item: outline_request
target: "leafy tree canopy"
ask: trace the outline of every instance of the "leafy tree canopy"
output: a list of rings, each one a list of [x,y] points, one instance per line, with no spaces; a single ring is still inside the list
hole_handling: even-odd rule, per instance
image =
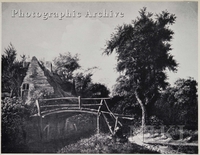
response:
[[[85,74],[81,72],[82,73],[77,73],[74,78],[75,82],[75,88],[78,96],[85,97],[108,97],[109,93],[110,93],[107,87],[104,85],[100,83],[94,83],[92,80],[92,76],[94,75],[90,72]]]
[[[165,124],[178,124],[186,125],[191,128],[197,128],[198,124],[198,105],[197,86],[197,82],[193,78],[190,78],[186,79],[179,79],[175,82],[173,88],[172,86],[168,87],[165,91],[162,92],[160,98],[156,101],[154,111],[153,113],[161,118],[165,121]]]
[[[11,97],[12,96],[15,94],[17,96],[19,96],[20,92],[20,87],[23,79],[26,73],[27,68],[28,67],[23,65],[24,61],[25,63],[26,57],[25,55],[21,56],[22,60],[19,61],[16,59],[17,53],[13,45],[10,42],[10,45],[5,49],[3,54],[2,55],[2,91],[5,92],[9,92]]]
[[[90,96],[89,88],[91,84],[92,86],[92,78],[91,80],[92,74],[90,73],[86,74],[82,73],[77,73],[74,78],[75,80],[75,88],[78,96],[86,97]]]
[[[111,35],[111,39],[107,41],[106,48],[104,52],[105,54],[109,55],[113,52],[117,52],[117,71],[123,74],[121,79],[125,79],[118,87],[123,91],[126,91],[135,96],[142,109],[144,116],[146,112],[145,106],[150,103],[152,99],[156,98],[159,91],[165,89],[168,84],[166,80],[167,80],[167,76],[165,70],[168,69],[172,71],[176,71],[178,65],[173,56],[169,53],[172,49],[170,43],[171,40],[174,33],[168,26],[174,24],[176,18],[174,14],[171,14],[166,11],[155,15],[155,18],[153,18],[153,13],[146,12],[146,8],[144,8],[139,11],[140,16],[130,24],[125,24],[117,27],[116,32]],[[124,87],[122,89],[119,87]],[[144,126],[144,120],[143,123]]]
[[[177,100],[176,104],[181,105],[186,105],[190,106],[196,103],[197,103],[197,81],[190,77],[191,78],[185,79],[178,79],[175,83],[175,92],[174,96]]]
[[[59,54],[59,56],[55,58],[54,57],[53,63],[54,61],[55,68],[55,72],[64,80],[71,80],[73,76],[73,72],[79,68],[80,68],[78,55],[72,56],[71,53],[67,52],[69,53]]]
[[[93,95],[91,96],[94,97],[100,97],[98,98],[103,97],[108,97],[109,93],[110,93],[107,87],[104,85],[100,83],[95,83],[91,85],[90,88],[89,88]]]

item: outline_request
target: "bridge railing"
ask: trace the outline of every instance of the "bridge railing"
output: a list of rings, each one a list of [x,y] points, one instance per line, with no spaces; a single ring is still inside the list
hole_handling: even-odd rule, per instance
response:
[[[103,111],[103,113],[107,114],[111,114],[112,115],[115,117],[119,117],[125,119],[133,120],[133,117],[130,115],[125,115],[113,113],[110,109],[106,101],[112,99],[108,97],[98,98],[81,98],[80,96],[78,97],[68,97],[56,98],[42,99],[36,100],[36,103],[38,114],[36,115],[41,116],[41,113],[42,109],[47,108],[52,108],[71,107],[80,109],[88,107],[90,107],[90,111],[91,109],[91,107],[97,107],[98,111],[100,111],[101,106],[104,104],[106,107],[107,111]],[[58,103],[56,104],[48,104],[48,102],[44,103],[46,104],[40,104],[44,101],[58,101]],[[59,100],[72,100],[75,102],[69,103],[60,103]],[[101,101],[97,103],[90,103],[86,102],[85,104],[85,101],[91,101],[95,102],[96,101]]]
[[[118,123],[118,118],[112,113],[107,104],[106,101],[107,100],[112,99],[110,98],[81,98],[80,96],[78,97],[68,97],[56,98],[44,99],[36,100],[36,105],[38,110],[38,114],[36,115],[40,116],[41,127],[42,129],[42,118],[47,115],[54,113],[59,113],[66,110],[66,112],[72,110],[70,111],[77,112],[81,112],[85,111],[91,113],[93,113],[97,115],[97,133],[99,133],[99,121],[101,113],[104,114],[106,114],[106,112],[101,111],[101,107],[103,106],[103,103],[107,109],[107,114],[110,114]],[[70,100],[71,102],[72,103],[63,102],[59,102],[59,100]],[[55,101],[57,102],[50,103],[47,101]],[[98,103],[94,103],[95,102],[93,101],[98,101]],[[95,108],[91,108],[95,106],[97,107]],[[89,101],[93,103],[88,103]],[[42,104],[41,104],[42,102],[46,102]],[[108,123],[107,120],[106,123]],[[85,108],[88,107],[90,108]],[[84,103],[85,102],[87,103]]]
[[[92,113],[97,115],[97,131],[99,134],[99,120],[101,113],[109,129],[112,134],[116,134],[115,133],[117,126],[118,125],[122,126],[122,124],[119,120],[118,118],[133,120],[134,119],[130,116],[125,115],[127,116],[117,114],[112,112],[109,107],[106,101],[107,100],[112,99],[108,97],[102,98],[81,98],[80,96],[78,97],[71,97],[53,98],[36,100],[36,105],[39,113],[36,115],[41,117],[41,119],[48,115],[54,114],[62,112],[83,112]],[[115,123],[113,128],[112,128],[107,117],[109,116]],[[47,101],[55,101],[53,104]],[[69,102],[65,102],[65,100],[71,101]],[[62,101],[60,100],[64,100],[64,102]],[[104,109],[102,108],[103,106],[104,108]]]
[[[44,111],[41,109],[49,108],[53,109],[54,108],[62,108],[66,107],[69,108],[71,107],[81,109],[87,107],[91,107],[95,106],[97,107],[101,107],[103,103],[103,100],[106,104],[106,102],[105,100],[107,100],[112,99],[108,97],[102,98],[82,98],[79,96],[77,97],[68,97],[56,98],[42,99],[36,100],[36,104],[38,112],[38,116],[41,116],[41,111]],[[50,105],[48,101],[56,101],[56,103],[51,104]],[[65,100],[71,101],[71,103],[69,103]],[[93,103],[88,103],[88,101],[92,101]],[[94,103],[96,101],[101,101],[98,103]],[[59,102],[59,100],[62,100],[62,102]],[[107,103],[106,105],[108,109]],[[63,101],[64,99],[64,103]],[[86,100],[86,104],[85,102]]]

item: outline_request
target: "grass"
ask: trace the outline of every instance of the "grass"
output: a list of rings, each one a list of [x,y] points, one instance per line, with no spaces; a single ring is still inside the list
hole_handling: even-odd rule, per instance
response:
[[[133,144],[127,141],[128,142],[123,142],[118,139],[114,139],[107,134],[103,133],[99,134],[96,134],[92,136],[89,138],[82,139],[77,142],[66,146],[59,150],[58,153],[154,153],[154,154],[159,152],[152,151],[142,146],[135,144]]]

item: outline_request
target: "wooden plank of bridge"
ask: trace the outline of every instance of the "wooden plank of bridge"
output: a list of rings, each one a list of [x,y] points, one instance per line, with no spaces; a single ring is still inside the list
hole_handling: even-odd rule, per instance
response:
[[[79,107],[79,104],[57,104],[55,105],[49,105],[39,106],[42,108],[55,107]]]
[[[81,106],[78,104],[57,104],[55,105],[48,105],[40,106],[40,108],[44,108],[47,107],[45,108],[52,107],[81,107],[86,106],[84,107],[89,106],[101,106],[101,104],[81,104]]]
[[[107,97],[108,98],[82,98],[82,100],[100,100],[111,99]]]
[[[46,101],[59,100],[72,99],[77,99],[77,97],[64,97],[60,98],[53,98],[45,99],[41,99],[39,100]]]
[[[39,100],[46,101],[59,100],[73,99],[78,99],[78,97],[62,97],[58,98],[53,98],[45,99],[41,99]],[[108,97],[104,97],[106,98],[81,98],[81,100],[101,100],[104,99],[102,100],[108,99],[112,99]]]
[[[42,116],[43,118],[47,116],[52,114],[56,114],[66,112],[72,112],[77,113],[81,112],[82,113],[83,112],[84,114],[84,112],[92,114],[97,115],[97,112],[93,111],[90,111],[82,109],[60,109],[57,111],[53,111],[50,113],[46,113],[42,114]]]
[[[83,104],[80,106],[101,106],[101,104]]]

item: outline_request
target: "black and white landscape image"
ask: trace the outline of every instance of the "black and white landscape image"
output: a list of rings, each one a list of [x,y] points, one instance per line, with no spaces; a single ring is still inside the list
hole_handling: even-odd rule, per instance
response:
[[[198,1],[135,2],[108,2],[2,2],[2,13],[1,84],[1,153],[79,153],[83,154],[90,153],[104,153],[108,154],[115,153],[148,154],[198,154]]]

